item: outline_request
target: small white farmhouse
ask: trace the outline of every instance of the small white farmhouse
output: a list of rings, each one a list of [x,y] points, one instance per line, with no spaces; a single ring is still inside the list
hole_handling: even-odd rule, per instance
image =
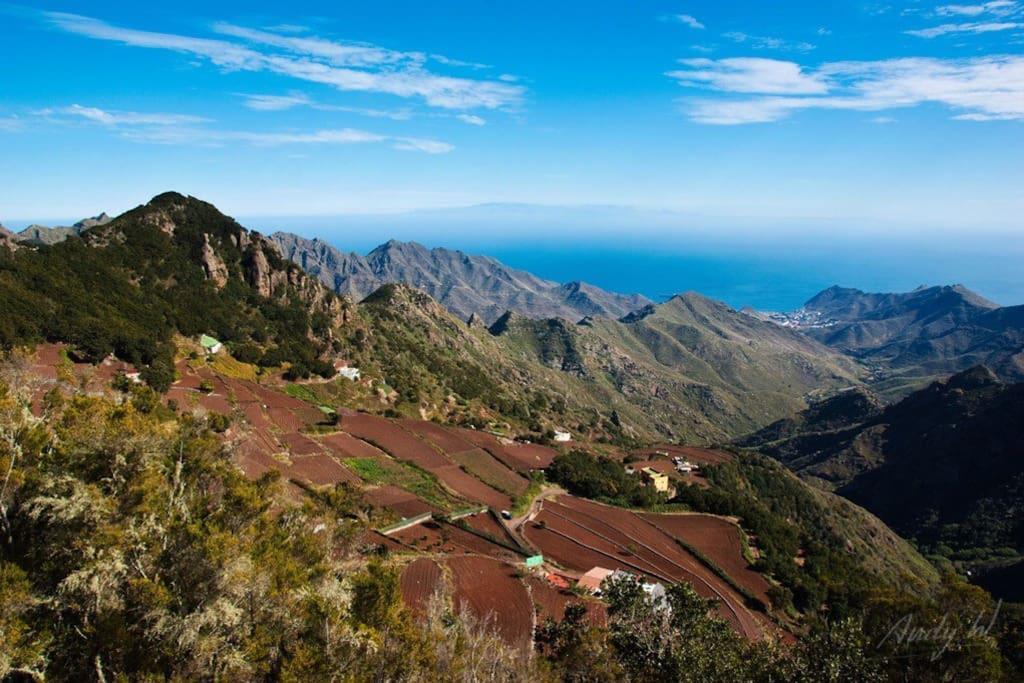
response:
[[[355,381],[360,379],[361,373],[359,369],[345,366],[338,368],[338,374],[350,380]]]

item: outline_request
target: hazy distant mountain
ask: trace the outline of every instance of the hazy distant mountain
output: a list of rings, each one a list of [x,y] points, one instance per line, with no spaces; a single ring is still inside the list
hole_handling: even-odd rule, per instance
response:
[[[884,393],[899,394],[922,386],[931,380],[980,364],[985,364],[1006,380],[1024,380],[1024,306],[1001,307],[960,285],[923,287],[907,293],[866,293],[856,289],[832,287],[811,298],[801,310],[778,318],[780,322],[797,328],[824,343],[882,370],[877,388]]]
[[[96,216],[79,221],[70,226],[60,226],[50,227],[34,224],[17,233],[15,239],[20,243],[42,244],[51,245],[63,241],[72,235],[78,235],[90,228],[105,225],[113,219],[104,212]]]
[[[651,303],[644,296],[614,294],[581,282],[561,284],[539,278],[527,272],[510,268],[490,257],[465,254],[460,251],[439,248],[429,249],[415,242],[390,241],[377,247],[365,256],[343,252],[317,239],[310,240],[288,233],[275,233],[270,239],[280,247],[283,254],[339,293],[348,294],[358,302],[386,283],[404,283],[424,291],[452,312],[465,319],[474,313],[489,325],[509,310],[534,318],[564,318],[575,321],[586,316],[618,318]]]

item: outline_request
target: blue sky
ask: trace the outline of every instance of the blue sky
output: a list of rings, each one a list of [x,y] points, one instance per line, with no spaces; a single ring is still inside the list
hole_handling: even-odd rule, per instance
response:
[[[844,230],[988,232],[1021,235],[1024,195],[1024,2],[721,2],[202,2],[172,3],[54,2],[43,5],[0,4],[4,28],[0,51],[0,219],[9,225],[125,210],[168,188],[199,196],[238,216],[291,216],[394,212],[508,202],[562,206],[611,205],[677,212],[681,223],[793,225],[842,225]]]

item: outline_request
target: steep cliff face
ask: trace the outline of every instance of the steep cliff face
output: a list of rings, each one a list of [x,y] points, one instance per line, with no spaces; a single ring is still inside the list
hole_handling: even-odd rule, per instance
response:
[[[223,261],[216,253],[210,243],[209,235],[204,232],[202,249],[200,258],[208,279],[212,281],[216,287],[221,288],[227,283],[229,275],[227,267]]]

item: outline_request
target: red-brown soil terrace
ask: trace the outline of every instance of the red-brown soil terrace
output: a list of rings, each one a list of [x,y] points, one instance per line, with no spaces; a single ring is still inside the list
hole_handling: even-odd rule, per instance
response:
[[[569,569],[584,572],[596,566],[639,573],[662,583],[687,582],[702,596],[719,600],[719,613],[741,634],[752,639],[760,638],[763,633],[763,619],[756,616],[746,607],[744,597],[663,531],[631,511],[602,505],[562,495],[555,501],[545,501],[542,510],[532,523],[526,524],[524,536],[548,557]]]
[[[531,648],[534,619],[533,604],[524,585],[516,575],[516,570],[508,565],[489,558],[473,556],[450,557],[445,561],[452,573],[454,587],[453,604],[457,611],[468,611],[494,628],[508,643],[516,645],[527,651]]]

